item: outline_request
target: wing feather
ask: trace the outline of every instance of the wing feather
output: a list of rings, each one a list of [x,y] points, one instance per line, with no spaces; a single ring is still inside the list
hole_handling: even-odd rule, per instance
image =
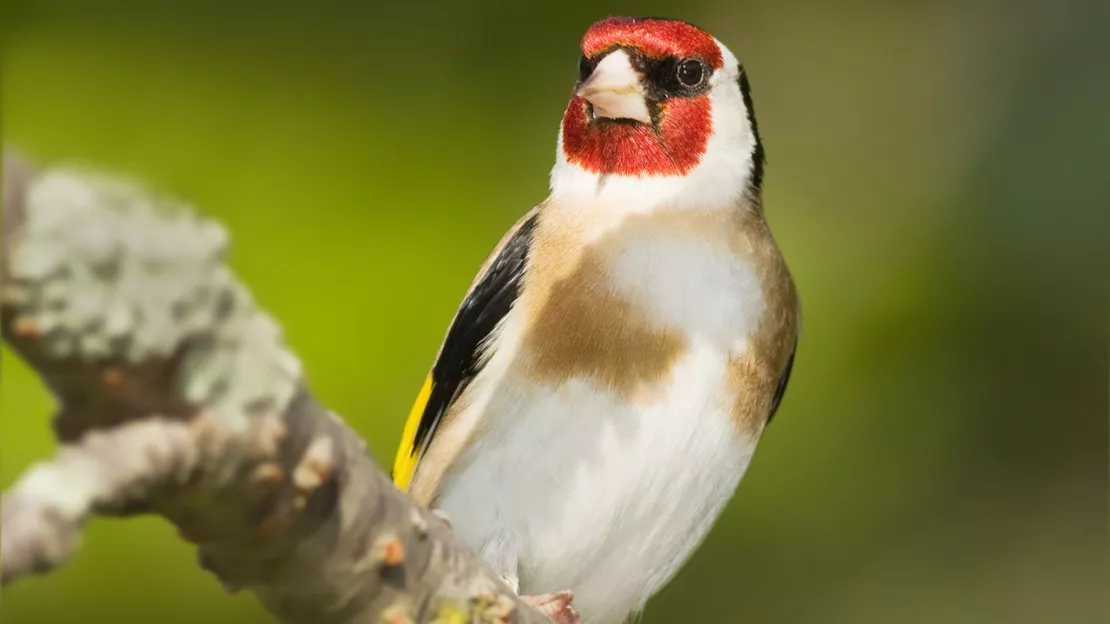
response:
[[[766,424],[770,423],[778,409],[785,394],[791,375],[797,347],[797,343],[795,342],[783,372],[779,378],[774,396],[773,397],[769,415]]]
[[[518,296],[535,225],[537,209],[532,209],[502,239],[470,287],[451,324],[433,367],[408,417],[394,464],[393,479],[397,487],[407,491],[421,459],[450,408],[485,364],[484,353],[492,342],[499,323],[508,313]]]
[[[433,377],[429,373],[404,425],[401,444],[394,461],[392,476],[397,487],[403,490],[407,490],[414,470],[417,458],[415,454],[411,452],[415,447],[416,433],[429,399],[433,383]]]

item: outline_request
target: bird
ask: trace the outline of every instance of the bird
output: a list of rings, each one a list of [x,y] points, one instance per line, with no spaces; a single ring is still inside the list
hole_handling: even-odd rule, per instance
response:
[[[781,404],[793,368],[801,320],[797,289],[763,212],[762,190],[766,157],[757,126],[748,75],[733,53],[710,33],[688,22],[666,18],[616,16],[593,23],[582,37],[575,84],[560,124],[548,195],[504,233],[466,291],[406,422],[392,471],[393,482],[421,505],[443,513],[455,531],[508,586],[557,621],[609,624],[636,618],[698,548],[737,489],[768,424]]]

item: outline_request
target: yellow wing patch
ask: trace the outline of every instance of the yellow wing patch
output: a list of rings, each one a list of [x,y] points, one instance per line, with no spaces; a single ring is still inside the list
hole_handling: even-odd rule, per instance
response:
[[[401,443],[396,456],[392,473],[394,484],[400,489],[406,492],[409,487],[418,458],[414,447],[416,433],[431,394],[433,382],[433,376],[429,374],[415,402],[404,426]]]

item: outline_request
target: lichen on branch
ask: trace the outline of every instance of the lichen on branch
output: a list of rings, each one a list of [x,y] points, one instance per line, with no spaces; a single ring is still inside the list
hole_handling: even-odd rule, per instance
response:
[[[16,155],[5,150],[0,279],[2,338],[36,371],[59,402],[53,428],[63,447],[55,458],[33,466],[2,499],[2,583],[55,567],[71,554],[87,517],[157,513],[176,525],[182,537],[198,546],[198,561],[230,590],[250,590],[279,621],[325,623],[446,621],[545,622],[545,618],[514,595],[453,536],[447,523],[398,492],[369,456],[364,443],[342,420],[319,404],[304,385],[300,363],[284,341],[280,327],[256,303],[226,265],[227,232],[176,199],[153,194],[136,183],[82,168],[58,167],[39,172]]]

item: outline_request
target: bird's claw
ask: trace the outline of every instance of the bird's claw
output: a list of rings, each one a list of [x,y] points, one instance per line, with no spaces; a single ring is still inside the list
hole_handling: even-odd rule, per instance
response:
[[[522,599],[534,607],[556,624],[579,624],[579,614],[571,605],[573,595],[571,591],[563,591],[547,594],[522,596]]]

